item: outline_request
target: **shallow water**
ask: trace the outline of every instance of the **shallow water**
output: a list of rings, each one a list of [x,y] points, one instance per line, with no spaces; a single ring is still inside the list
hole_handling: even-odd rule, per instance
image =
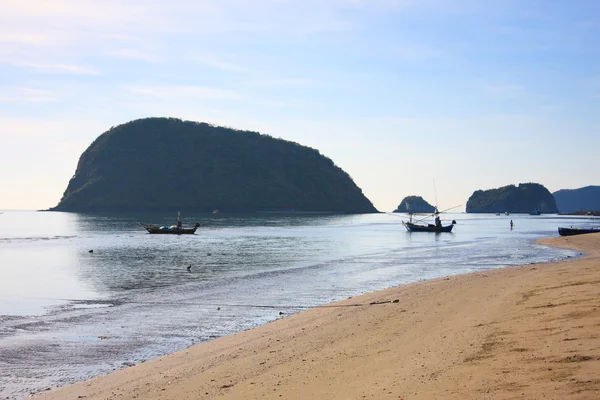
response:
[[[549,261],[575,256],[575,252],[544,247],[533,243],[534,238],[557,235],[557,226],[588,226],[597,222],[589,218],[557,216],[445,214],[444,224],[453,218],[458,222],[452,234],[410,233],[405,231],[398,216],[384,214],[358,215],[256,214],[249,215],[203,214],[184,216],[184,225],[202,224],[195,235],[148,235],[138,222],[172,225],[174,220],[166,215],[117,215],[8,211],[0,215],[0,398],[16,398],[102,374],[222,336],[248,329],[305,309],[376,290],[425,279],[506,266]],[[511,219],[516,223],[512,231],[509,225]]]

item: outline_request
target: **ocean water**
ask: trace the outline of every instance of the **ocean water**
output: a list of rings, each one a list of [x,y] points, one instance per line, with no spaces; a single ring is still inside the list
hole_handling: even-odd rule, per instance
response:
[[[407,233],[398,215],[259,214],[243,215],[211,214],[183,215],[184,225],[202,224],[195,235],[149,235],[139,223],[174,225],[176,215],[136,214],[121,215],[20,211],[4,211],[0,216],[0,398],[19,399],[28,395],[103,374],[219,337],[248,329],[309,308],[377,290],[425,279],[515,265],[552,261],[577,256],[576,252],[545,247],[534,243],[535,239],[557,235],[557,226],[598,226],[597,219],[551,215],[495,215],[443,214],[444,225],[454,218],[457,222],[453,233]],[[509,222],[512,218],[515,224],[511,231]]]

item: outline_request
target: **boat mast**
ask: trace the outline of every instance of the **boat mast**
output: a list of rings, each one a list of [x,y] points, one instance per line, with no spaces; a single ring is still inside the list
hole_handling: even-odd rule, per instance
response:
[[[433,178],[434,193],[435,199],[435,214],[438,214],[438,207],[437,192],[435,182],[435,178]]]

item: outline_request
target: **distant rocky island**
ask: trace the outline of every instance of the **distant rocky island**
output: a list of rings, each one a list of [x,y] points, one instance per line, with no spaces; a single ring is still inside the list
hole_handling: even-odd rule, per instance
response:
[[[152,211],[181,210],[208,211],[215,210],[237,212],[274,211],[328,212],[351,213],[373,213],[377,211],[348,174],[315,149],[255,132],[238,130],[198,122],[184,121],[173,118],[145,118],[114,127],[100,135],[81,155],[74,175],[71,179],[58,205],[50,210],[69,211]]]
[[[559,212],[562,213],[595,214],[600,211],[600,186],[588,186],[577,189],[565,189],[559,190],[553,193],[557,206]]]
[[[421,197],[416,195],[412,195],[404,198],[399,205],[393,212],[404,213],[412,212],[413,213],[432,213],[435,211],[435,207],[430,204]]]
[[[467,201],[466,208],[466,213],[530,213],[538,211],[542,213],[557,213],[558,211],[554,197],[544,186],[536,183],[522,183],[517,186],[510,185],[495,189],[485,190],[478,190],[473,193]]]

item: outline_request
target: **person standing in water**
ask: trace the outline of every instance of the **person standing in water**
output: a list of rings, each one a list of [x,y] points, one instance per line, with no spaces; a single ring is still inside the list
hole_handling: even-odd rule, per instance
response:
[[[512,230],[514,225],[512,219],[510,221],[510,229]]]

